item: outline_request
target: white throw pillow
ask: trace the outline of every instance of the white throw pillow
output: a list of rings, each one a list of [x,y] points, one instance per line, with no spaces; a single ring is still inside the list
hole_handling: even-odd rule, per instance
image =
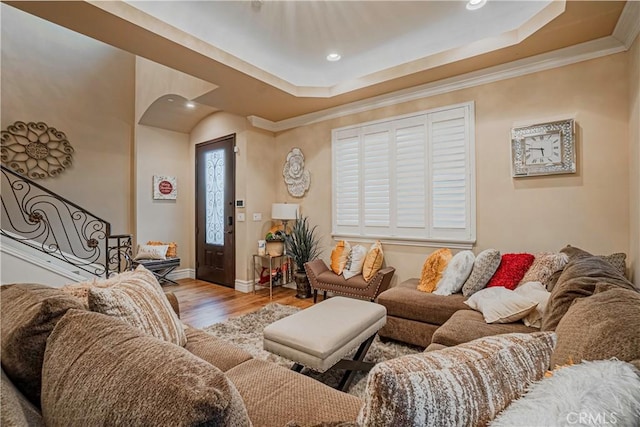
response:
[[[138,250],[134,260],[165,260],[169,245],[138,245]]]
[[[640,372],[631,364],[616,360],[588,361],[576,365],[568,366],[554,371],[552,376],[531,385],[527,393],[521,398],[514,401],[489,424],[491,427],[538,426],[604,426],[637,427],[640,404]]]
[[[438,283],[433,294],[445,296],[460,292],[464,284],[471,273],[474,265],[475,255],[469,250],[458,252],[451,260],[450,260],[442,275],[442,277]]]
[[[343,275],[346,280],[357,275],[361,275],[367,253],[367,249],[361,245],[356,245],[351,248],[350,255],[344,270],[343,271]]]
[[[511,290],[501,287],[486,288],[473,294],[465,303],[473,309],[482,312],[484,318],[487,323],[511,323],[522,319],[534,310],[537,305],[537,302],[524,297]]]
[[[535,310],[528,314],[523,320],[524,324],[529,327],[540,328],[542,317],[546,308],[549,298],[551,294],[541,282],[528,282],[521,285],[515,289],[516,293],[530,300],[535,301],[538,303]]]

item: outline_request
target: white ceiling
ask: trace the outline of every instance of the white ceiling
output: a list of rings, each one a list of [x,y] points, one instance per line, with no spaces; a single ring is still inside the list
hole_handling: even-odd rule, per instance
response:
[[[316,87],[329,87],[478,41],[491,39],[518,28],[544,9],[551,1],[523,1],[489,0],[484,8],[474,11],[466,10],[466,1],[255,1],[127,1],[134,7],[275,76],[297,86]],[[325,59],[326,55],[334,50],[343,56],[339,62],[330,62]]]

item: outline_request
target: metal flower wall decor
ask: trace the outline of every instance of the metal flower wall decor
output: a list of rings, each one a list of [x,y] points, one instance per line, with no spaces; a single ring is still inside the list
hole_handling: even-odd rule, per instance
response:
[[[49,176],[55,177],[72,165],[72,154],[74,150],[64,133],[41,122],[31,122],[27,124],[21,121],[17,121],[6,130],[1,132],[1,161],[8,167],[18,173],[33,179],[41,179]]]
[[[299,148],[293,148],[288,154],[283,170],[284,181],[287,185],[289,194],[295,197],[303,197],[305,192],[309,189],[310,183],[310,172],[304,169],[304,156],[302,152]]]

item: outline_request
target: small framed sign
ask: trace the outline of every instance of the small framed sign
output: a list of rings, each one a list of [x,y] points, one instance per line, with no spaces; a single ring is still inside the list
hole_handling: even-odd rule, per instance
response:
[[[176,177],[159,175],[153,175],[153,200],[173,200],[177,199],[177,182]]]

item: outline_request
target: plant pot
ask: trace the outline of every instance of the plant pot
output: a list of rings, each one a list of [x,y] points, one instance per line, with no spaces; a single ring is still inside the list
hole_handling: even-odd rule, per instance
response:
[[[267,241],[266,244],[266,251],[269,255],[273,257],[282,255],[284,251],[284,242],[282,241]]]
[[[305,272],[294,272],[294,279],[296,283],[296,287],[297,291],[296,297],[302,299],[311,298],[311,287],[307,276]]]

